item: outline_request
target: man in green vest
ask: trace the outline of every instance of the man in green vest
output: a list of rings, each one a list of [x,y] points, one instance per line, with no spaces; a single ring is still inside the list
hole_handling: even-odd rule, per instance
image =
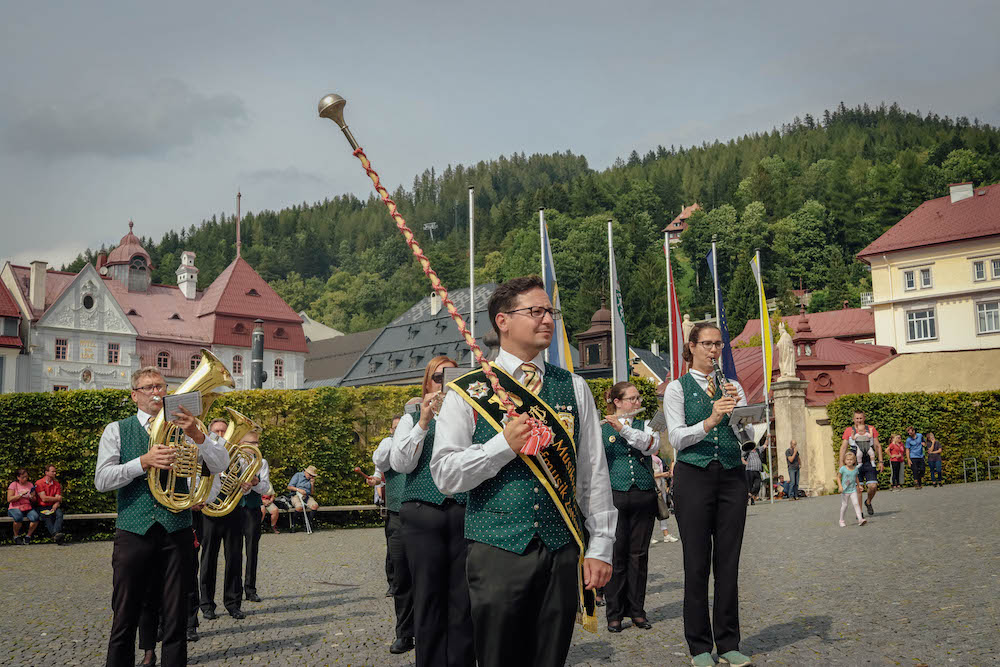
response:
[[[467,564],[476,657],[480,667],[519,665],[551,667],[565,664],[581,599],[578,583],[582,565],[584,584],[589,591],[605,585],[610,577],[617,513],[614,507],[597,410],[592,394],[582,378],[545,362],[543,353],[551,341],[558,313],[554,310],[539,277],[516,278],[498,287],[489,302],[489,316],[502,348],[495,361],[498,375],[504,373],[517,401],[532,403],[533,415],[557,413],[563,436],[548,447],[566,463],[556,495],[520,453],[531,433],[528,410],[503,424],[485,408],[492,393],[488,383],[477,378],[474,383],[451,382],[437,420],[437,439],[431,462],[432,479],[443,494],[469,492],[465,528],[470,543]],[[589,537],[584,555],[580,553],[572,517],[582,514]]]
[[[191,574],[191,511],[174,513],[157,503],[150,492],[147,480],[148,470],[168,470],[175,459],[174,449],[157,443],[150,448],[149,428],[162,407],[162,400],[167,388],[165,380],[154,367],[144,367],[132,374],[131,397],[138,407],[135,416],[106,425],[100,441],[94,481],[98,492],[117,490],[117,518],[113,557],[113,618],[106,663],[110,667],[131,667],[135,662],[135,638],[144,598],[147,594],[151,572],[161,572],[163,629],[162,662],[166,665],[185,665],[187,654],[185,634],[187,622],[187,604]],[[199,429],[197,419],[181,407],[170,418],[199,449],[200,458],[213,475],[225,470],[229,461],[224,440],[213,434],[206,437]]]

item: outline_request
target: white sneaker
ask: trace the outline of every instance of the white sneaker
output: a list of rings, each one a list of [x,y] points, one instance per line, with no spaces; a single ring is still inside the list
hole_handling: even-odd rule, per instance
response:
[[[674,542],[678,542],[679,540],[678,538],[673,536],[673,535],[668,534],[668,535],[664,537],[663,541],[666,543],[667,542],[673,543]]]
[[[656,544],[660,541],[655,538],[653,538],[650,540],[650,544]]]
[[[846,527],[846,524],[844,520],[840,520],[839,522],[839,526],[842,527]]]

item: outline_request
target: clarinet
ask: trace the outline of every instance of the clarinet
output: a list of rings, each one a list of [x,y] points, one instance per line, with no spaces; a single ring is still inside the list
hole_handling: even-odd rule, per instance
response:
[[[725,384],[728,382],[719,365],[718,360],[713,358],[712,361],[713,371],[713,375],[715,379],[716,385],[718,387],[724,392],[724,395],[729,395],[725,388]]]

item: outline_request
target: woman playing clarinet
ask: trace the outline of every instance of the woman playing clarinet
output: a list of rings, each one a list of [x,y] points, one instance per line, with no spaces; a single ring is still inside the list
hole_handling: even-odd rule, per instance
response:
[[[642,421],[632,419],[641,410],[641,399],[637,388],[629,382],[618,382],[605,393],[605,400],[612,412],[603,420],[602,435],[609,469],[614,506],[619,510],[613,554],[612,577],[605,588],[607,628],[612,633],[622,632],[622,618],[629,615],[635,627],[645,629],[652,628],[644,609],[647,580],[649,546],[657,512],[656,487],[652,467],[652,456],[658,451],[660,438]]]
[[[691,371],[668,385],[663,398],[670,442],[677,451],[673,489],[677,520],[683,547],[684,581],[684,630],[694,666],[714,666],[712,651],[716,647],[721,664],[750,665],[752,660],[739,651],[738,569],[746,515],[747,483],[738,439],[729,425],[729,415],[735,407],[747,404],[742,387],[736,382],[712,371],[724,348],[720,330],[711,323],[699,323],[692,328],[682,354]],[[711,621],[708,606],[708,582],[710,570],[714,570],[714,608]]]

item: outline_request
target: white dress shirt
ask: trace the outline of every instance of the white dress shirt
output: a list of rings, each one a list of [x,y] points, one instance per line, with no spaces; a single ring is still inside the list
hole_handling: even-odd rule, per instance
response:
[[[262,459],[262,465],[257,475],[259,479],[258,484],[252,486],[242,494],[247,495],[250,491],[254,491],[261,495],[265,494],[270,486],[269,465],[266,459]]]
[[[415,420],[412,414],[406,413],[400,420],[394,433],[390,450],[389,467],[396,472],[407,474],[415,470],[421,456],[423,441],[428,432],[419,425],[419,419]]]
[[[111,491],[124,487],[137,478],[146,474],[138,457],[126,463],[120,463],[121,443],[120,431],[118,422],[112,422],[106,426],[100,440],[94,482],[97,490],[103,492]],[[212,475],[226,470],[229,462],[229,455],[226,449],[224,439],[210,432],[205,436],[205,440],[199,447],[199,459],[206,464]],[[145,429],[155,417],[138,409],[137,415],[140,425]]]
[[[389,470],[396,470],[391,466],[390,455],[393,445],[394,439],[392,435],[382,439],[372,456],[372,460],[375,466],[376,475],[383,473]]]
[[[456,392],[447,392],[438,416],[434,450],[430,464],[433,481],[443,493],[452,494],[473,489],[486,480],[496,476],[505,465],[517,457],[500,432],[483,444],[472,444],[472,437],[475,430],[474,411]],[[618,512],[613,504],[608,469],[597,411],[593,396],[584,380],[575,374],[572,378],[575,399],[578,407],[577,472],[576,495],[590,538],[585,557],[611,563]],[[523,361],[502,348],[495,363],[518,381],[523,381],[524,373],[520,367]],[[544,361],[541,353],[531,361],[544,379]]]
[[[679,452],[702,441],[707,435],[702,421],[690,426],[686,424],[684,404],[684,392],[680,379],[670,382],[665,391],[663,404],[668,427],[668,436],[672,447]],[[692,368],[689,373],[703,391],[707,390],[708,382],[708,376]],[[736,380],[728,379],[727,381],[735,386],[738,393],[737,406],[746,406],[747,402],[743,388]]]
[[[645,422],[643,430],[639,430],[632,427],[632,418],[622,416],[617,419],[622,426],[620,434],[630,446],[636,449],[646,456],[652,456],[658,452],[660,445],[660,434],[654,431],[650,428],[648,420]]]

